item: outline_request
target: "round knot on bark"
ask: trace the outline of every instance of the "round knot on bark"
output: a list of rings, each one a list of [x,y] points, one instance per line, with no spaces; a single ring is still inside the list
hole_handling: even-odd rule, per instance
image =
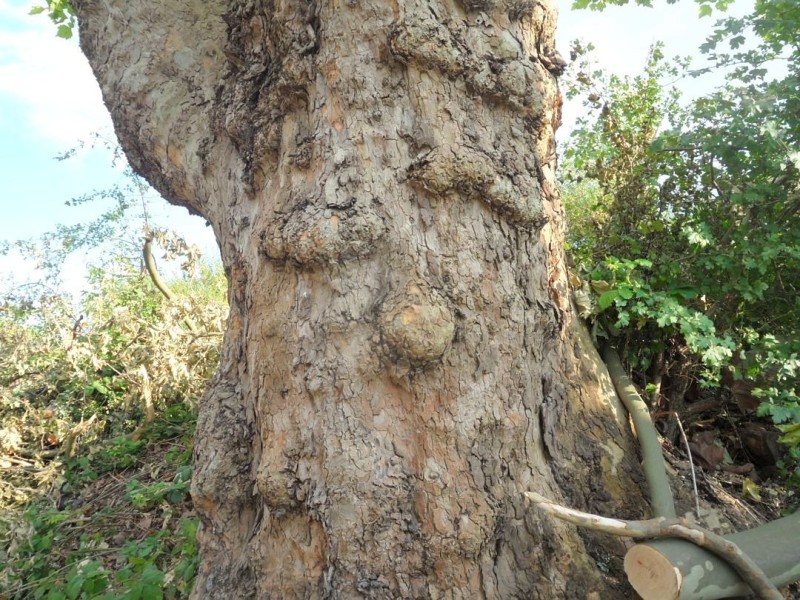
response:
[[[268,227],[262,237],[262,248],[269,257],[275,259],[290,260],[302,266],[314,266],[363,257],[371,253],[374,249],[377,241],[383,236],[385,229],[383,221],[371,207],[355,203],[348,208],[308,205],[294,211],[286,219],[279,219]]]
[[[417,284],[409,284],[401,293],[388,299],[382,307],[380,322],[384,341],[399,357],[404,358],[413,364],[423,364],[438,359],[443,355],[453,338],[455,327],[453,315],[442,296],[434,290]]]
[[[295,483],[294,478],[287,474],[280,472],[270,472],[266,468],[262,468],[257,474],[255,479],[257,488],[267,506],[274,511],[288,511],[297,508],[300,504],[292,491]]]

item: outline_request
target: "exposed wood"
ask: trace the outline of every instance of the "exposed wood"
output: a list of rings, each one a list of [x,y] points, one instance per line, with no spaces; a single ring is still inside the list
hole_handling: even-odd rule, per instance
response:
[[[692,543],[677,539],[664,539],[645,542],[631,547],[625,558],[625,569],[633,586],[645,600],[712,600],[742,596],[750,592],[749,587],[731,566],[721,557]],[[736,545],[742,553],[750,557],[774,587],[782,587],[800,579],[800,512],[749,530],[725,536],[726,540]],[[669,595],[665,591],[678,589],[679,594]]]
[[[602,354],[612,380],[619,396],[631,416],[642,453],[644,470],[651,498],[651,505],[654,516],[672,518],[676,516],[674,501],[666,470],[658,434],[652,422],[648,407],[642,399],[625,371],[618,354],[613,348],[607,347]]]
[[[638,552],[627,552],[625,565],[629,568],[628,574],[631,584],[643,600],[677,600],[680,596],[683,579],[680,573],[664,555],[646,545],[638,545]]]
[[[697,554],[693,549],[704,549],[720,563],[729,565],[761,600],[782,600],[783,596],[757,563],[731,540],[695,525],[685,519],[661,518],[639,521],[612,519],[571,509],[557,504],[536,493],[527,493],[526,497],[538,508],[542,509],[558,518],[579,526],[614,535],[636,538],[679,538],[690,543],[683,545],[684,557],[690,553],[695,560],[690,565],[698,565]],[[646,600],[672,600],[676,598],[675,591],[682,590],[685,584],[682,576],[669,561],[655,554],[649,549],[637,552],[632,549],[626,554],[625,569],[634,588]],[[706,596],[690,596],[693,600]],[[790,538],[795,544],[798,537]],[[752,548],[760,552],[765,548]]]

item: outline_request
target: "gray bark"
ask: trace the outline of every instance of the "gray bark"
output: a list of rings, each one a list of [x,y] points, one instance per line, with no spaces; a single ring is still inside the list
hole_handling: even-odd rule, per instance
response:
[[[549,1],[505,0],[177,1],[77,0],[82,46],[92,64],[129,161],[170,201],[203,215],[215,230],[228,278],[231,312],[219,371],[201,404],[192,494],[199,514],[202,563],[194,593],[196,598],[624,598],[597,563],[621,564],[622,547],[526,509],[523,492],[533,490],[581,509],[633,518],[647,513],[626,419],[591,343],[572,318],[563,252],[563,212],[555,187],[554,131],[560,120],[553,36],[556,12]]]

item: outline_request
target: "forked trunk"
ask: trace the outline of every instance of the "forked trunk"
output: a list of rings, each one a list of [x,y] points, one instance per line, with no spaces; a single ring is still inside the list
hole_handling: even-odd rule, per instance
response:
[[[229,280],[231,312],[220,369],[201,404],[192,495],[201,518],[202,563],[193,595],[198,598],[623,598],[601,571],[603,562],[619,565],[613,541],[589,536],[530,510],[522,494],[530,489],[578,508],[636,518],[646,512],[627,423],[592,345],[572,317],[563,250],[563,212],[556,193],[553,132],[560,119],[553,5],[535,0],[274,0],[227,2],[217,0],[77,0],[83,47],[95,70],[123,145],[133,166],[170,200],[203,215],[214,227]]]

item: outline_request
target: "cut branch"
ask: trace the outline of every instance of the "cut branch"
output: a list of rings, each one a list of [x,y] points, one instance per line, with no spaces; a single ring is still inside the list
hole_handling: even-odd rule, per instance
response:
[[[632,586],[647,600],[679,599],[684,600],[711,600],[741,596],[749,593],[750,582],[743,582],[733,567],[710,552],[679,539],[658,539],[635,545],[628,552],[625,558],[625,569]],[[796,513],[752,529],[725,537],[745,554],[754,557],[754,562],[776,588],[800,580],[800,546],[797,542],[800,537],[800,513]],[[672,595],[667,595],[666,589],[678,590]]]
[[[529,492],[525,496],[538,507],[558,518],[579,526],[614,535],[636,538],[678,538],[692,543],[681,545],[684,561],[688,549],[699,547],[720,558],[734,569],[741,579],[763,600],[782,600],[783,596],[758,564],[753,560],[734,542],[682,519],[667,519],[662,517],[650,520],[630,521],[606,518],[557,505],[537,493]],[[650,545],[638,545],[629,551],[625,559],[625,570],[634,588],[646,600],[662,600],[680,598],[719,598],[725,596],[683,595],[683,578],[669,559],[652,557],[656,553]],[[697,552],[690,552],[696,556],[689,564],[689,569],[703,563],[701,558],[696,558]],[[794,521],[800,521],[800,516],[796,516]],[[789,537],[796,542],[797,537]]]

